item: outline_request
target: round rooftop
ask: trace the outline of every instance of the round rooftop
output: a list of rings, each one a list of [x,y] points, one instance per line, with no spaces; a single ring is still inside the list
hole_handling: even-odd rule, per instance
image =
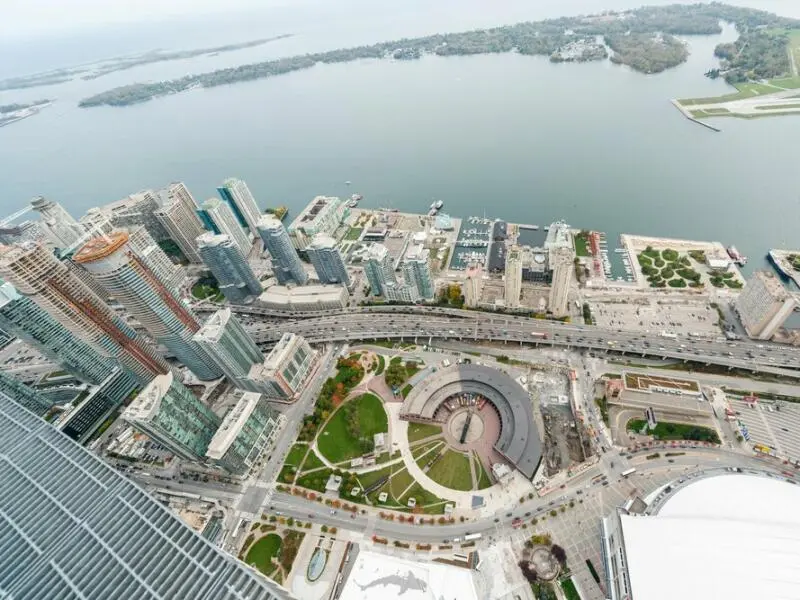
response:
[[[128,233],[122,231],[118,231],[91,239],[82,246],[74,256],[74,260],[79,263],[86,263],[101,259],[111,255],[128,241],[129,237]]]
[[[432,373],[413,388],[403,403],[400,413],[402,418],[413,421],[433,422],[437,410],[446,400],[460,393],[468,393],[485,397],[495,408],[500,417],[501,427],[500,435],[494,448],[527,477],[532,478],[540,462],[542,454],[541,443],[533,417],[532,403],[527,392],[513,379],[502,371],[484,365],[456,364]]]
[[[692,598],[709,598],[773,600],[796,597],[800,586],[800,511],[800,487],[777,477],[746,474],[721,474],[698,479],[675,492],[654,516],[621,516],[622,528],[632,596],[652,600],[673,600],[678,589],[689,591]]]

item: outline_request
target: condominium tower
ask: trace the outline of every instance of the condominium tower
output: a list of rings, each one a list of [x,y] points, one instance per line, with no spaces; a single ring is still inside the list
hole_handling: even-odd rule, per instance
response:
[[[214,313],[194,336],[193,340],[205,350],[214,360],[234,385],[242,389],[255,392],[266,390],[249,376],[252,367],[263,362],[264,356],[253,340],[233,314],[229,308],[224,308]]]
[[[345,264],[333,238],[325,234],[317,234],[313,239],[306,251],[311,262],[317,274],[318,280],[323,284],[342,284],[346,286],[350,286],[350,278]]]
[[[394,263],[386,247],[381,244],[374,243],[369,247],[366,262],[364,268],[370,287],[371,294],[376,296],[385,295],[387,284],[397,285],[397,282],[394,271]]]
[[[422,249],[417,252],[407,255],[404,259],[402,270],[404,278],[406,284],[415,287],[419,299],[432,300],[435,294],[435,286],[430,272],[429,255],[428,250]]]
[[[203,225],[197,213],[198,207],[193,197],[183,183],[174,183],[159,191],[162,202],[162,206],[153,213],[163,225],[170,237],[189,261],[193,263],[198,263],[202,262],[195,244],[195,239],[205,231]]]
[[[560,317],[568,315],[569,288],[574,270],[574,249],[565,247],[551,248],[549,254],[550,267],[553,273],[549,299],[549,309],[554,316]]]
[[[217,192],[224,201],[227,202],[239,221],[240,225],[249,229],[251,233],[255,234],[261,212],[253,196],[245,182],[239,179],[233,178],[229,178],[224,181],[222,186],[217,188]]]
[[[213,198],[204,202],[198,213],[198,214],[206,229],[212,231],[217,234],[227,234],[240,250],[244,257],[248,257],[252,246],[251,239],[245,231],[237,218],[228,204],[218,199]]]
[[[521,301],[522,271],[523,271],[522,256],[522,251],[520,247],[514,246],[507,252],[505,264],[504,299],[506,308],[519,308]]]
[[[145,263],[161,281],[171,289],[177,289],[185,277],[184,269],[172,261],[155,241],[144,226],[137,226],[128,231],[129,236],[128,245]]]
[[[40,214],[40,222],[46,235],[54,245],[63,248],[67,248],[77,244],[85,233],[85,229],[58,203],[39,196],[30,201],[34,210]]]
[[[758,270],[754,273],[736,300],[736,309],[747,333],[750,337],[765,340],[771,339],[793,312],[798,305],[796,297],[791,294],[775,274],[769,271]]]
[[[75,261],[85,267],[95,278],[148,332],[158,343],[162,344],[183,364],[202,380],[214,379],[222,375],[222,371],[206,353],[191,339],[201,327],[194,314],[185,306],[174,290],[161,280],[129,243],[129,235],[125,232],[116,232],[108,236],[95,238],[86,243],[75,255]]]
[[[110,466],[4,395],[0,395],[0,578],[0,596],[29,600],[50,600],[56,598],[178,600],[273,600],[289,598],[289,593],[198,535],[168,508]]]
[[[172,372],[154,378],[124,411],[121,416],[136,429],[142,432],[178,456],[190,460],[199,460],[204,457],[209,444],[221,422],[220,418],[206,406],[187,388],[173,377]]]
[[[0,328],[20,339],[57,364],[63,369],[84,382],[95,384],[99,384],[113,372],[118,364],[113,358],[106,354],[102,354],[63,324],[29,297],[21,294],[9,283],[5,283],[0,286]]]
[[[285,333],[267,356],[263,364],[253,366],[250,372],[250,379],[264,386],[261,391],[274,398],[286,400],[294,399],[304,384],[315,362],[316,354],[303,337],[290,333]]]
[[[342,199],[336,197],[316,196],[298,215],[289,226],[288,231],[292,244],[297,250],[305,251],[314,236],[321,233],[332,236],[349,215],[350,210]]]
[[[264,248],[270,252],[274,274],[280,285],[285,285],[291,281],[301,286],[307,282],[308,276],[298,255],[292,244],[287,231],[280,220],[270,215],[264,215],[258,222],[258,232],[264,243]]]
[[[262,286],[240,250],[227,235],[207,232],[196,239],[197,248],[202,261],[208,266],[218,283],[220,290],[230,303],[241,303],[253,297],[257,297],[262,292]]]
[[[95,352],[105,357],[113,358],[143,381],[147,381],[156,375],[168,372],[169,368],[166,362],[138,337],[136,333],[43,245],[27,242],[17,246],[0,248],[0,275],[14,286],[19,293],[29,298],[65,328],[93,348]]]

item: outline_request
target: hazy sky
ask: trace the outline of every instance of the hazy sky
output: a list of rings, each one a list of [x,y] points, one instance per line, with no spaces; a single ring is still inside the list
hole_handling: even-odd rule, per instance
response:
[[[288,5],[306,4],[309,0],[0,0],[0,37],[8,36],[15,37],[42,33],[61,32],[108,23],[120,23],[150,20],[160,20],[183,14],[197,14],[221,12],[236,12],[242,10]]]

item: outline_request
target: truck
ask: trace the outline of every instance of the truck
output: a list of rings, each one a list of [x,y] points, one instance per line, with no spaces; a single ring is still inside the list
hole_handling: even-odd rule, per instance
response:
[[[548,334],[544,332],[541,332],[533,331],[531,335],[535,338],[544,339],[548,339]]]
[[[663,330],[664,331],[661,331],[659,335],[662,337],[672,339],[677,339],[677,334]]]
[[[476,540],[481,538],[483,534],[477,533],[473,533],[475,534],[468,534],[464,536],[464,540],[467,541]]]
[[[636,472],[636,468],[631,468],[622,472],[621,475],[622,477],[626,478]]]

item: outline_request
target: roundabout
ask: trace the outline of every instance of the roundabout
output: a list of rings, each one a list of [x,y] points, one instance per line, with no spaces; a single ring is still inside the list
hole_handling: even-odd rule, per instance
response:
[[[533,419],[532,404],[527,392],[514,380],[502,371],[484,365],[458,364],[433,372],[415,387],[404,401],[400,411],[400,418],[413,423],[436,425],[441,426],[445,447],[433,459],[434,464],[439,457],[446,457],[448,452],[461,453],[466,456],[474,456],[490,473],[498,464],[517,469],[529,480],[533,477],[540,462],[542,454],[540,438]],[[426,467],[434,468],[427,462]]]

